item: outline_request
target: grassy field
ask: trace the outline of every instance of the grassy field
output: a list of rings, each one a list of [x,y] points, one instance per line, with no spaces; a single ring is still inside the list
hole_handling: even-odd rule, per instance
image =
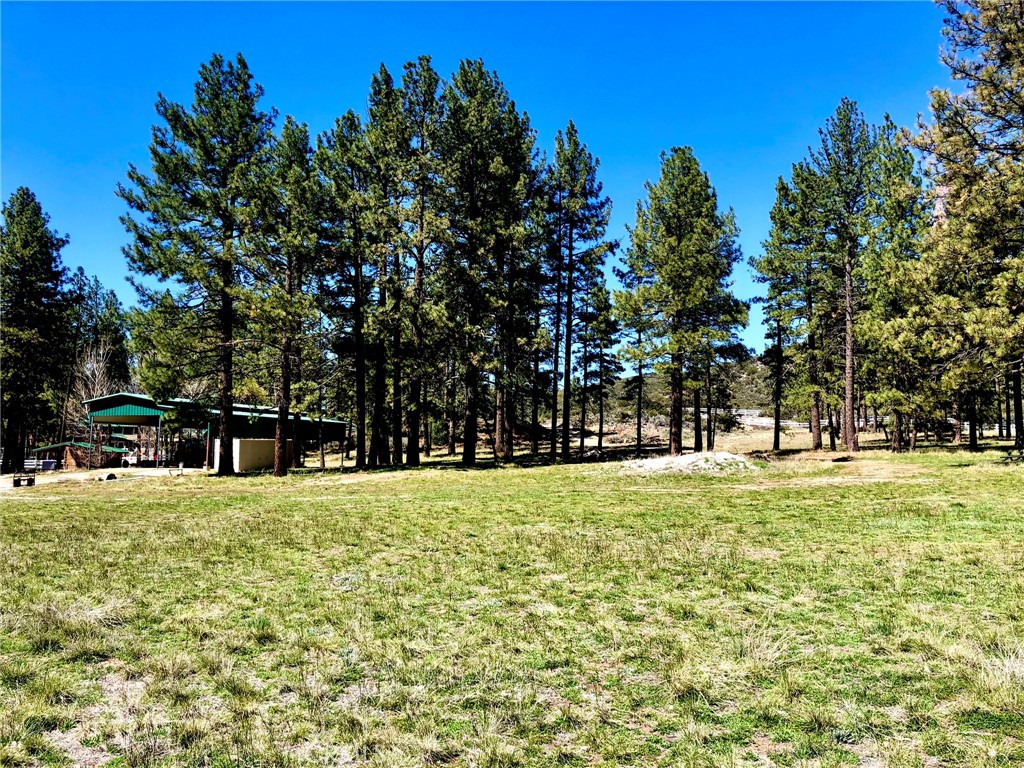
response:
[[[626,475],[614,463],[463,471],[447,465],[404,472],[301,474],[286,479],[189,477],[37,487],[0,496],[0,765],[157,765],[590,766],[791,765],[936,766],[1024,765],[1024,467],[998,466],[994,451],[979,454],[934,450],[897,458],[876,450],[843,464],[797,454],[753,472],[714,477]]]

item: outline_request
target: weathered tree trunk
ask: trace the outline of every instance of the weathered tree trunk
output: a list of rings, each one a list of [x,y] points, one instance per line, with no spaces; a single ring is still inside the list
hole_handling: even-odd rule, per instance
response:
[[[462,464],[468,466],[474,466],[476,462],[479,412],[478,408],[479,372],[475,361],[469,360],[466,364],[466,368],[464,380],[465,392],[465,402],[463,436],[464,443],[463,447]]]
[[[963,433],[961,415],[961,406],[959,401],[954,401],[952,405],[952,417],[954,422],[953,439],[953,443],[958,445],[962,443]]]

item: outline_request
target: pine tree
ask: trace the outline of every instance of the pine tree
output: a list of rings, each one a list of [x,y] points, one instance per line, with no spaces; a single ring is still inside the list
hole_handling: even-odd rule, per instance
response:
[[[367,254],[371,237],[368,215],[369,178],[368,149],[359,115],[349,111],[335,122],[334,128],[318,137],[315,163],[325,186],[325,199],[327,252],[325,256],[326,310],[336,327],[335,350],[344,358],[352,358],[356,460],[357,469],[367,466],[367,361],[368,351],[366,322],[369,300],[369,277],[367,273]]]
[[[647,183],[648,200],[637,208],[637,221],[632,231],[632,245],[626,260],[627,270],[650,282],[643,294],[649,313],[659,319],[656,334],[661,341],[660,352],[666,357],[671,389],[670,424],[670,451],[675,455],[682,451],[682,413],[684,389],[693,391],[694,451],[703,450],[701,392],[706,391],[710,370],[725,355],[731,355],[736,346],[735,329],[746,323],[747,306],[732,295],[729,282],[732,268],[740,257],[733,214],[719,212],[716,192],[689,147],[677,147],[662,155],[662,173],[657,183]]]
[[[522,271],[517,262],[524,256],[523,228],[536,175],[533,156],[534,137],[527,118],[519,113],[496,74],[485,70],[481,61],[464,61],[442,93],[445,118],[439,131],[443,165],[442,209],[452,237],[442,257],[437,276],[444,290],[442,300],[455,354],[462,360],[465,401],[463,424],[463,464],[475,465],[481,402],[481,376],[490,367],[495,373],[499,399],[506,397],[510,344],[522,308],[515,304]],[[501,429],[508,429],[504,417]]]
[[[200,68],[191,108],[170,101],[160,95],[155,109],[165,125],[154,127],[151,147],[152,177],[132,165],[127,176],[132,186],[119,185],[118,194],[140,218],[127,215],[121,219],[134,241],[123,250],[133,272],[173,283],[175,288],[157,292],[136,284],[143,306],[175,312],[196,321],[192,329],[202,335],[203,347],[216,349],[215,371],[218,377],[220,420],[219,474],[233,474],[234,351],[241,319],[239,309],[252,278],[254,255],[251,250],[266,189],[276,112],[258,109],[263,90],[255,83],[243,57],[239,54],[233,63],[216,54]]]
[[[574,316],[577,306],[586,295],[586,288],[579,285],[580,280],[601,267],[611,246],[603,240],[611,212],[611,199],[602,195],[602,185],[596,178],[599,162],[581,141],[575,124],[570,120],[564,133],[560,131],[556,137],[554,164],[551,172],[557,210],[560,273],[555,278],[565,291],[561,314],[565,317],[560,341],[564,346],[564,364],[562,390],[562,407],[563,415],[561,452],[563,460],[570,459],[570,405],[572,397],[572,354],[577,332]]]
[[[439,172],[438,136],[442,115],[439,97],[440,78],[432,67],[429,56],[422,56],[415,62],[405,64],[403,79],[403,113],[407,126],[405,130],[410,142],[407,172],[411,189],[408,216],[409,237],[407,241],[413,266],[413,282],[408,302],[410,334],[408,359],[409,397],[407,416],[409,435],[405,462],[410,466],[418,466],[420,462],[420,435],[423,417],[429,417],[429,411],[423,407],[427,400],[424,385],[431,372],[426,352],[429,346],[437,346],[436,333],[431,337],[433,305],[429,276],[435,271],[444,230],[438,214]],[[426,426],[424,447],[429,457],[431,442],[430,429]]]
[[[260,327],[272,336],[270,342],[279,353],[277,396],[278,417],[275,434],[274,476],[286,476],[288,467],[287,444],[289,437],[293,439],[293,465],[297,467],[300,456],[298,435],[293,435],[290,421],[297,356],[305,322],[314,315],[313,302],[305,290],[317,260],[323,214],[322,191],[313,164],[308,128],[288,116],[282,128],[281,136],[274,149],[272,178],[273,192],[271,208],[267,216],[267,250],[262,267],[259,305]]]
[[[48,427],[56,415],[56,404],[66,378],[69,358],[73,361],[72,348],[73,340],[67,332],[72,306],[66,291],[66,271],[61,262],[60,250],[70,241],[48,227],[50,219],[33,193],[27,187],[19,187],[3,205],[3,225],[0,229],[0,395],[2,406],[3,458],[0,473],[22,470],[26,443],[30,435]]]
[[[822,143],[818,150],[812,151],[810,161],[820,183],[816,195],[829,250],[840,269],[842,277],[840,293],[843,322],[843,379],[844,385],[842,431],[842,441],[848,451],[858,451],[858,434],[855,403],[855,324],[860,302],[860,292],[856,276],[863,259],[863,241],[868,232],[867,210],[873,184],[875,132],[867,123],[855,102],[844,98],[819,134]]]
[[[1021,383],[1021,360],[1024,355],[1024,257],[1022,253],[1024,210],[1024,107],[1019,96],[1024,90],[1024,24],[1024,4],[1021,0],[940,2],[946,13],[944,33],[947,45],[941,57],[955,80],[963,86],[958,93],[940,89],[932,92],[932,124],[925,127],[915,143],[932,157],[931,175],[941,203],[927,256],[940,278],[941,302],[960,312],[971,331],[963,340],[977,357],[986,356],[1009,374],[1014,409],[1016,446],[1024,449],[1024,407]]]

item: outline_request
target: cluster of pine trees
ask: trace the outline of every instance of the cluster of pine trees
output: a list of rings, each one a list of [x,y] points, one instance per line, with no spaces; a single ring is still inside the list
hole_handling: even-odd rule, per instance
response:
[[[959,442],[966,422],[971,448],[977,447],[980,424],[995,424],[1000,436],[1013,434],[1022,448],[1021,359],[1024,354],[1024,274],[1021,251],[1024,240],[1024,114],[1020,98],[1024,84],[1024,6],[1019,2],[945,2],[947,44],[942,57],[964,89],[956,95],[941,89],[932,94],[932,121],[915,136],[886,119],[881,125],[870,125],[853,102],[845,99],[820,132],[820,144],[778,181],[770,236],[752,265],[766,287],[769,350],[776,405],[775,449],[779,447],[779,415],[785,405],[809,418],[814,448],[822,448],[824,423],[833,450],[838,436],[848,451],[858,449],[858,428],[881,414],[894,452],[914,447],[919,432]],[[913,152],[914,147],[924,151],[926,187]]]
[[[498,458],[511,458],[515,434],[529,433],[534,451],[540,451],[540,413],[551,414],[550,434],[567,458],[572,450],[569,418],[557,419],[577,402],[585,424],[588,398],[602,414],[610,380],[620,370],[612,352],[618,335],[602,266],[615,245],[605,238],[611,205],[597,178],[598,165],[571,122],[557,137],[551,162],[541,155],[527,114],[519,110],[499,78],[479,61],[464,61],[447,82],[441,79],[426,56],[406,65],[399,82],[383,67],[372,77],[365,116],[349,111],[317,138],[290,116],[275,134],[276,112],[260,108],[261,91],[240,54],[233,62],[216,55],[202,67],[190,107],[159,99],[150,174],[133,167],[119,193],[133,212],[123,220],[133,238],[125,253],[138,280],[142,305],[133,324],[142,386],[156,395],[215,392],[222,414],[230,413],[236,396],[259,401],[275,398],[280,410],[277,473],[284,473],[289,411],[295,408],[340,415],[353,421],[356,466],[415,465],[439,436],[453,454],[461,441],[463,463],[475,464],[481,424]],[[231,426],[221,418],[221,467],[230,468]]]
[[[104,288],[96,277],[89,278],[81,268],[70,274],[62,263],[60,252],[69,239],[49,227],[49,218],[32,191],[22,186],[3,204],[3,224],[0,228],[0,389],[2,417],[3,453],[0,472],[7,473],[22,468],[30,438],[48,437],[60,441],[82,437],[83,401],[126,387],[131,378],[128,318],[115,293]]]

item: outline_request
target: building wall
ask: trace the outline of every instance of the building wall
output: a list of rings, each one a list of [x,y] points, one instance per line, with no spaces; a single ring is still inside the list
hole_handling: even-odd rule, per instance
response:
[[[273,468],[275,440],[271,439],[234,438],[233,442],[234,448],[234,472],[247,472]],[[220,438],[214,440],[214,471],[218,471],[220,452]],[[292,441],[289,439],[287,446],[287,455],[290,463],[292,455]]]

